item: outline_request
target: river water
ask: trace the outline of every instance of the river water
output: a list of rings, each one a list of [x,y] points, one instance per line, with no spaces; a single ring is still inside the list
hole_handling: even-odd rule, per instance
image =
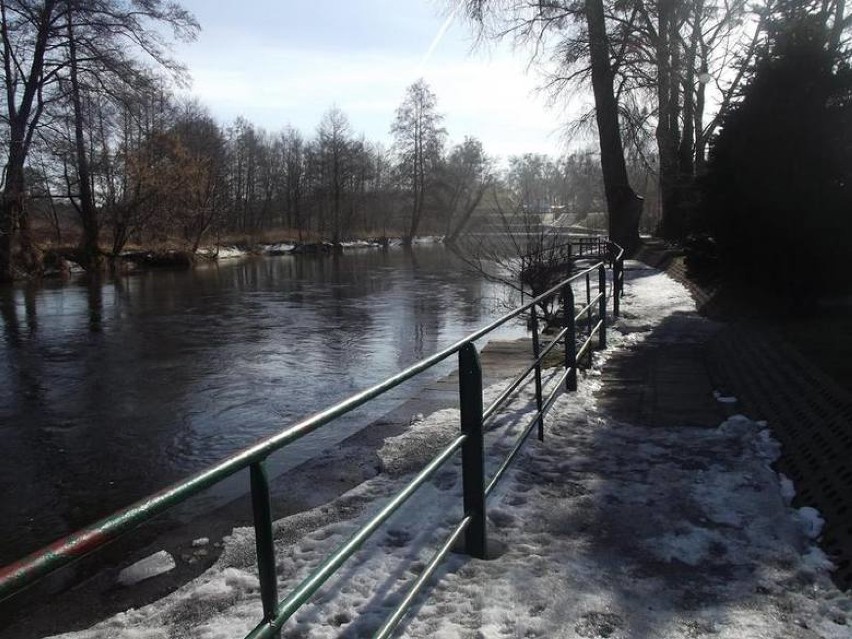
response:
[[[288,256],[235,260],[185,271],[152,271],[101,282],[56,283],[0,291],[3,328],[0,356],[0,566],[141,497],[147,495],[385,377],[459,339],[502,312],[499,288],[470,273],[440,245],[410,249],[366,250],[335,256]],[[275,473],[293,466],[359,429],[453,365],[447,364],[392,392],[390,397],[326,428],[276,457]]]

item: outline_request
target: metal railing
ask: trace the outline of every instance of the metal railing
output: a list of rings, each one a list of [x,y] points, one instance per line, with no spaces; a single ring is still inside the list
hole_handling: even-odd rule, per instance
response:
[[[389,378],[270,437],[186,479],[129,506],[0,570],[0,601],[5,600],[50,573],[85,556],[156,515],[247,467],[249,471],[263,620],[247,635],[245,639],[277,638],[283,625],[358,548],[447,461],[461,450],[464,515],[437,550],[398,605],[374,636],[381,639],[390,636],[416,597],[453,545],[463,536],[465,551],[475,558],[487,557],[486,500],[512,463],[535,426],[540,440],[544,439],[544,417],[562,391],[576,390],[578,361],[585,356],[590,359],[592,348],[606,348],[607,310],[607,261],[611,264],[613,275],[612,299],[616,315],[623,286],[623,252],[613,243],[598,243],[600,260],[535,298],[448,347]],[[459,435],[410,480],[383,508],[331,554],[281,601],[278,595],[269,487],[264,461],[271,454],[454,355],[458,355],[461,428]],[[532,329],[533,360],[487,407],[483,407],[482,369],[474,342],[527,311]],[[486,484],[483,435],[485,425],[527,383],[532,373],[535,385],[536,412],[524,427],[510,452]],[[561,304],[561,330],[543,345],[537,308],[558,297]],[[544,361],[559,345],[563,345],[562,362],[564,370],[548,395],[543,397],[542,370]],[[577,311],[572,285],[585,281],[585,304]],[[591,294],[594,274],[598,278],[596,295]]]

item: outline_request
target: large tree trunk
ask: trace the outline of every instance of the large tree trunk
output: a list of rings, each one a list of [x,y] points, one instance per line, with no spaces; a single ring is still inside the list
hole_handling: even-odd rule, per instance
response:
[[[24,189],[23,158],[23,145],[14,142],[22,138],[13,133],[12,137],[13,141],[9,152],[6,179],[0,203],[0,278],[4,282],[10,282],[14,280],[13,258],[14,240],[19,220],[23,209]]]
[[[602,172],[609,216],[609,237],[631,254],[639,245],[638,227],[642,208],[642,199],[633,191],[628,179],[619,124],[618,106],[613,89],[613,73],[609,56],[609,45],[606,29],[602,0],[586,0],[586,15],[589,35],[592,82],[596,108],[596,115],[600,144]]]
[[[12,133],[13,141],[10,148],[6,173],[6,180],[0,202],[0,282],[11,282],[14,278],[14,259],[15,239],[17,235],[19,252],[17,265],[26,273],[37,275],[41,270],[41,257],[33,239],[26,210],[24,205],[26,192],[24,169],[26,150],[23,133]],[[25,127],[19,127],[22,132]]]
[[[74,121],[75,147],[77,166],[79,198],[78,211],[81,217],[83,232],[81,247],[83,266],[90,271],[98,271],[101,266],[101,254],[99,246],[99,224],[90,181],[91,177],[85,143],[83,113],[79,80],[75,38],[72,27],[72,12],[68,11],[67,33],[69,42],[70,82]]]
[[[662,215],[660,231],[663,236],[670,239],[678,239],[683,231],[679,215],[678,186],[678,148],[679,142],[678,109],[678,86],[675,74],[677,55],[677,42],[673,36],[675,20],[675,8],[673,0],[660,0],[658,6],[657,55],[657,76],[658,120],[656,135],[659,153],[659,187],[662,206]]]
[[[683,129],[680,141],[678,153],[679,170],[683,179],[691,181],[695,168],[694,155],[696,136],[701,131],[696,131],[696,85],[695,70],[697,63],[699,42],[701,35],[701,20],[703,13],[703,0],[696,0],[693,10],[693,26],[684,64],[683,93]]]
[[[40,258],[30,235],[24,204],[25,192],[24,168],[31,140],[43,110],[40,89],[44,80],[44,61],[56,0],[46,0],[33,14],[33,26],[36,30],[30,68],[22,78],[19,74],[20,69],[14,68],[14,57],[9,39],[2,37],[4,82],[6,93],[6,113],[9,135],[5,182],[0,200],[0,282],[11,282],[13,278],[13,254],[15,233],[20,230],[22,266],[27,270],[35,272],[40,269]],[[4,4],[2,10],[2,28],[4,32],[9,28]],[[15,101],[20,94],[20,102]]]

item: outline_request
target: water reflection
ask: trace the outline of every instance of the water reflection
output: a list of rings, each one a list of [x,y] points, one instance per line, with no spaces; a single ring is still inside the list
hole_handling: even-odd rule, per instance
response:
[[[404,251],[371,251],[333,256],[292,256],[253,259],[179,272],[151,272],[104,282],[94,278],[72,285],[51,284],[0,291],[3,339],[0,349],[0,438],[5,460],[0,467],[0,565],[12,559],[221,458],[263,436],[379,380],[451,343],[494,316],[494,287],[466,273],[440,246]],[[332,428],[295,455],[309,456],[310,449],[338,440],[390,406],[384,404]]]

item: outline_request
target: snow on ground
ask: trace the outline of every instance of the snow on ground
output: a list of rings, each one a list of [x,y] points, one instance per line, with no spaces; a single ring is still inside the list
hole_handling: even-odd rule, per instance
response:
[[[840,639],[852,637],[852,599],[833,588],[827,576],[831,563],[809,538],[818,516],[791,510],[785,502],[790,493],[770,466],[780,450],[763,423],[735,414],[716,428],[650,428],[614,422],[598,411],[594,396],[600,385],[599,363],[615,350],[640,342],[667,315],[694,309],[687,291],[661,273],[634,268],[625,301],[625,316],[611,333],[609,353],[597,355],[597,366],[581,379],[579,392],[559,398],[548,418],[545,443],[532,439],[488,502],[489,535],[505,552],[494,560],[478,561],[459,554],[450,555],[397,634],[418,637],[746,638]],[[461,513],[459,463],[455,460],[437,473],[286,625],[282,637],[369,637],[397,603]],[[215,566],[162,601],[114,616],[88,630],[64,635],[65,639],[193,637],[199,639],[243,637],[261,618],[252,529],[235,529]],[[280,594],[286,594],[388,499],[415,469],[457,431],[457,411],[441,411],[413,422],[409,434],[387,440],[379,455],[385,471],[330,504],[275,522]],[[486,437],[490,472],[508,451],[532,406],[532,396],[526,392]],[[690,339],[688,335],[667,336],[667,340]],[[486,403],[498,390],[486,389]]]
[[[267,255],[274,256],[281,255],[285,255],[293,251],[296,247],[296,245],[292,243],[276,243],[270,244],[261,245],[262,252]]]
[[[171,554],[166,551],[162,550],[138,561],[124,569],[119,574],[117,579],[120,584],[126,586],[130,586],[141,581],[152,578],[172,570],[176,567],[175,561]]]
[[[197,251],[199,255],[213,259],[223,260],[228,259],[232,259],[246,257],[249,252],[236,246],[215,246],[213,247],[202,248]]]
[[[344,241],[339,244],[345,249],[355,249],[376,248],[380,248],[381,244],[377,241],[359,240],[355,240],[351,241]]]

